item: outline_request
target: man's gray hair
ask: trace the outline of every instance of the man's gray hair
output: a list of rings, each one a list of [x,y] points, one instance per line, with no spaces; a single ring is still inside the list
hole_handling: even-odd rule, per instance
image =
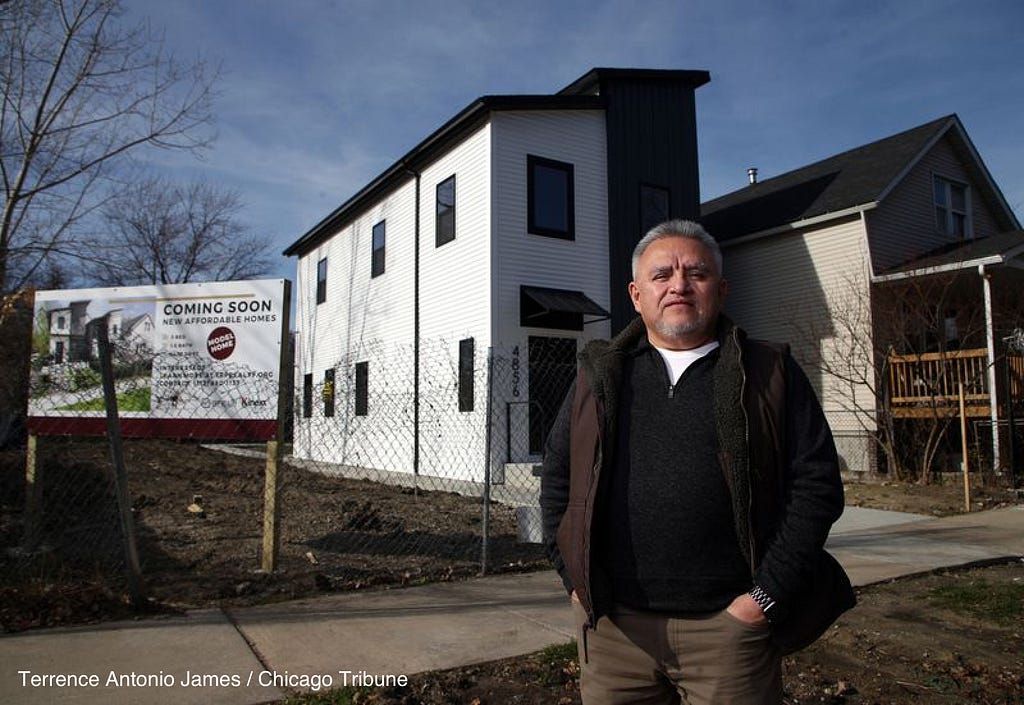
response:
[[[682,237],[698,240],[712,252],[720,277],[723,271],[723,257],[718,243],[700,224],[687,220],[677,219],[663,222],[651,228],[637,244],[632,254],[632,275],[635,282],[637,275],[637,268],[640,257],[650,244],[657,240],[667,237]]]

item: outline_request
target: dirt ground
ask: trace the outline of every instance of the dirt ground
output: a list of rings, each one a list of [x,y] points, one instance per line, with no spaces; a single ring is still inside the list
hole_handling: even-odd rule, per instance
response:
[[[274,573],[261,572],[265,458],[234,455],[193,444],[158,440],[126,441],[125,458],[146,601],[136,611],[126,602],[126,566],[106,443],[41,439],[39,446],[42,505],[38,551],[23,552],[25,454],[8,450],[0,456],[0,621],[5,631],[127,617],[136,612],[165,612],[212,605],[241,605],[304,597],[330,591],[379,588],[471,577],[481,572],[482,499],[443,491],[392,486],[370,481],[327,476],[288,466],[282,467],[279,495],[280,548]],[[547,566],[538,546],[518,543],[514,509],[492,502],[489,520],[488,573],[535,569]]]
[[[1011,705],[1024,701],[1024,565],[1020,562],[888,582],[858,590],[859,605],[843,616],[823,638],[806,650],[783,660],[785,701],[789,705],[820,703],[859,705],[913,704],[918,705]],[[508,705],[579,705],[578,664],[572,649],[561,649],[474,666],[413,676],[406,688],[346,694],[333,702],[371,705]],[[1000,623],[974,614],[968,601],[949,607],[939,597],[964,588],[971,594],[992,594],[1013,603],[999,613],[1009,615]],[[999,607],[988,604],[985,611],[990,614]],[[314,702],[297,698],[294,703]]]
[[[42,440],[39,450],[40,535],[33,551],[25,551],[25,452],[0,452],[0,625],[8,631],[136,617],[206,606],[249,604],[302,597],[330,591],[380,588],[470,577],[479,573],[482,499],[438,490],[401,488],[363,480],[330,477],[287,466],[282,470],[279,563],[273,574],[259,572],[265,459],[232,455],[189,443],[149,440],[127,442],[125,456],[146,598],[140,606],[129,604],[107,445],[101,442]],[[860,603],[816,646],[786,661],[786,681],[791,703],[1024,703],[1024,622],[998,626],[932,604],[929,595],[937,580],[982,580],[1024,587],[1024,566],[1019,564],[963,573],[951,579],[934,576],[873,586],[860,591]],[[455,703],[578,703],[572,659],[537,655],[419,677],[403,693],[360,694],[359,701],[396,705]],[[847,484],[847,504],[941,516],[964,511],[963,485],[955,481],[940,485],[912,486],[890,483]],[[489,572],[548,569],[538,546],[518,543],[513,509],[492,503]],[[972,492],[972,510],[985,509],[1019,501],[1012,490],[975,487]]]

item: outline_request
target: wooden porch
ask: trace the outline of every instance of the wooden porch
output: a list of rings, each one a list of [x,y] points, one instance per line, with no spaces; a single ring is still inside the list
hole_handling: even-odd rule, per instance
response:
[[[971,417],[990,417],[993,401],[991,394],[987,352],[984,348],[932,353],[889,356],[889,379],[893,416],[900,418],[928,418],[934,415],[944,417],[959,414],[960,385],[963,384],[966,416]],[[1009,399],[1024,400],[1024,356],[1012,355],[1006,357],[1011,367]],[[997,386],[1003,387],[1005,369],[1001,360],[997,362]],[[1005,401],[1006,389],[1000,389],[999,393]]]

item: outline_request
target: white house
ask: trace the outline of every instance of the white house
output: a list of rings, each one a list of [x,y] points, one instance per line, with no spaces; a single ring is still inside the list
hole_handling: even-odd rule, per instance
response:
[[[582,341],[616,332],[634,316],[626,293],[632,248],[648,226],[670,217],[696,218],[699,207],[694,92],[710,78],[705,71],[594,69],[556,94],[483,96],[470,104],[291,245],[284,254],[298,256],[296,382],[301,395],[294,428],[294,456],[343,465],[480,481],[486,469],[538,458],[544,435],[574,374],[576,353]],[[490,456],[486,456],[489,408],[491,413]],[[488,350],[495,360],[488,375]]]

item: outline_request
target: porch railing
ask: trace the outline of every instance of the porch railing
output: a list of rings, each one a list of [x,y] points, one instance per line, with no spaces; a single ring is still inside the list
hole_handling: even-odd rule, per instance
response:
[[[955,413],[959,403],[959,387],[963,383],[966,410],[969,416],[987,416],[990,412],[991,399],[989,383],[987,350],[982,348],[934,353],[889,356],[889,379],[893,411],[898,416],[917,416]],[[1010,367],[1009,384],[1009,398],[1015,400],[1024,399],[1024,355],[1008,355],[1007,360]]]
[[[960,383],[964,385],[964,396],[969,415],[985,415],[989,413],[990,398],[987,371],[988,367],[987,350],[981,348],[943,352],[903,355],[889,355],[889,377],[892,405],[896,415],[912,416],[935,413],[944,414],[958,407]]]

